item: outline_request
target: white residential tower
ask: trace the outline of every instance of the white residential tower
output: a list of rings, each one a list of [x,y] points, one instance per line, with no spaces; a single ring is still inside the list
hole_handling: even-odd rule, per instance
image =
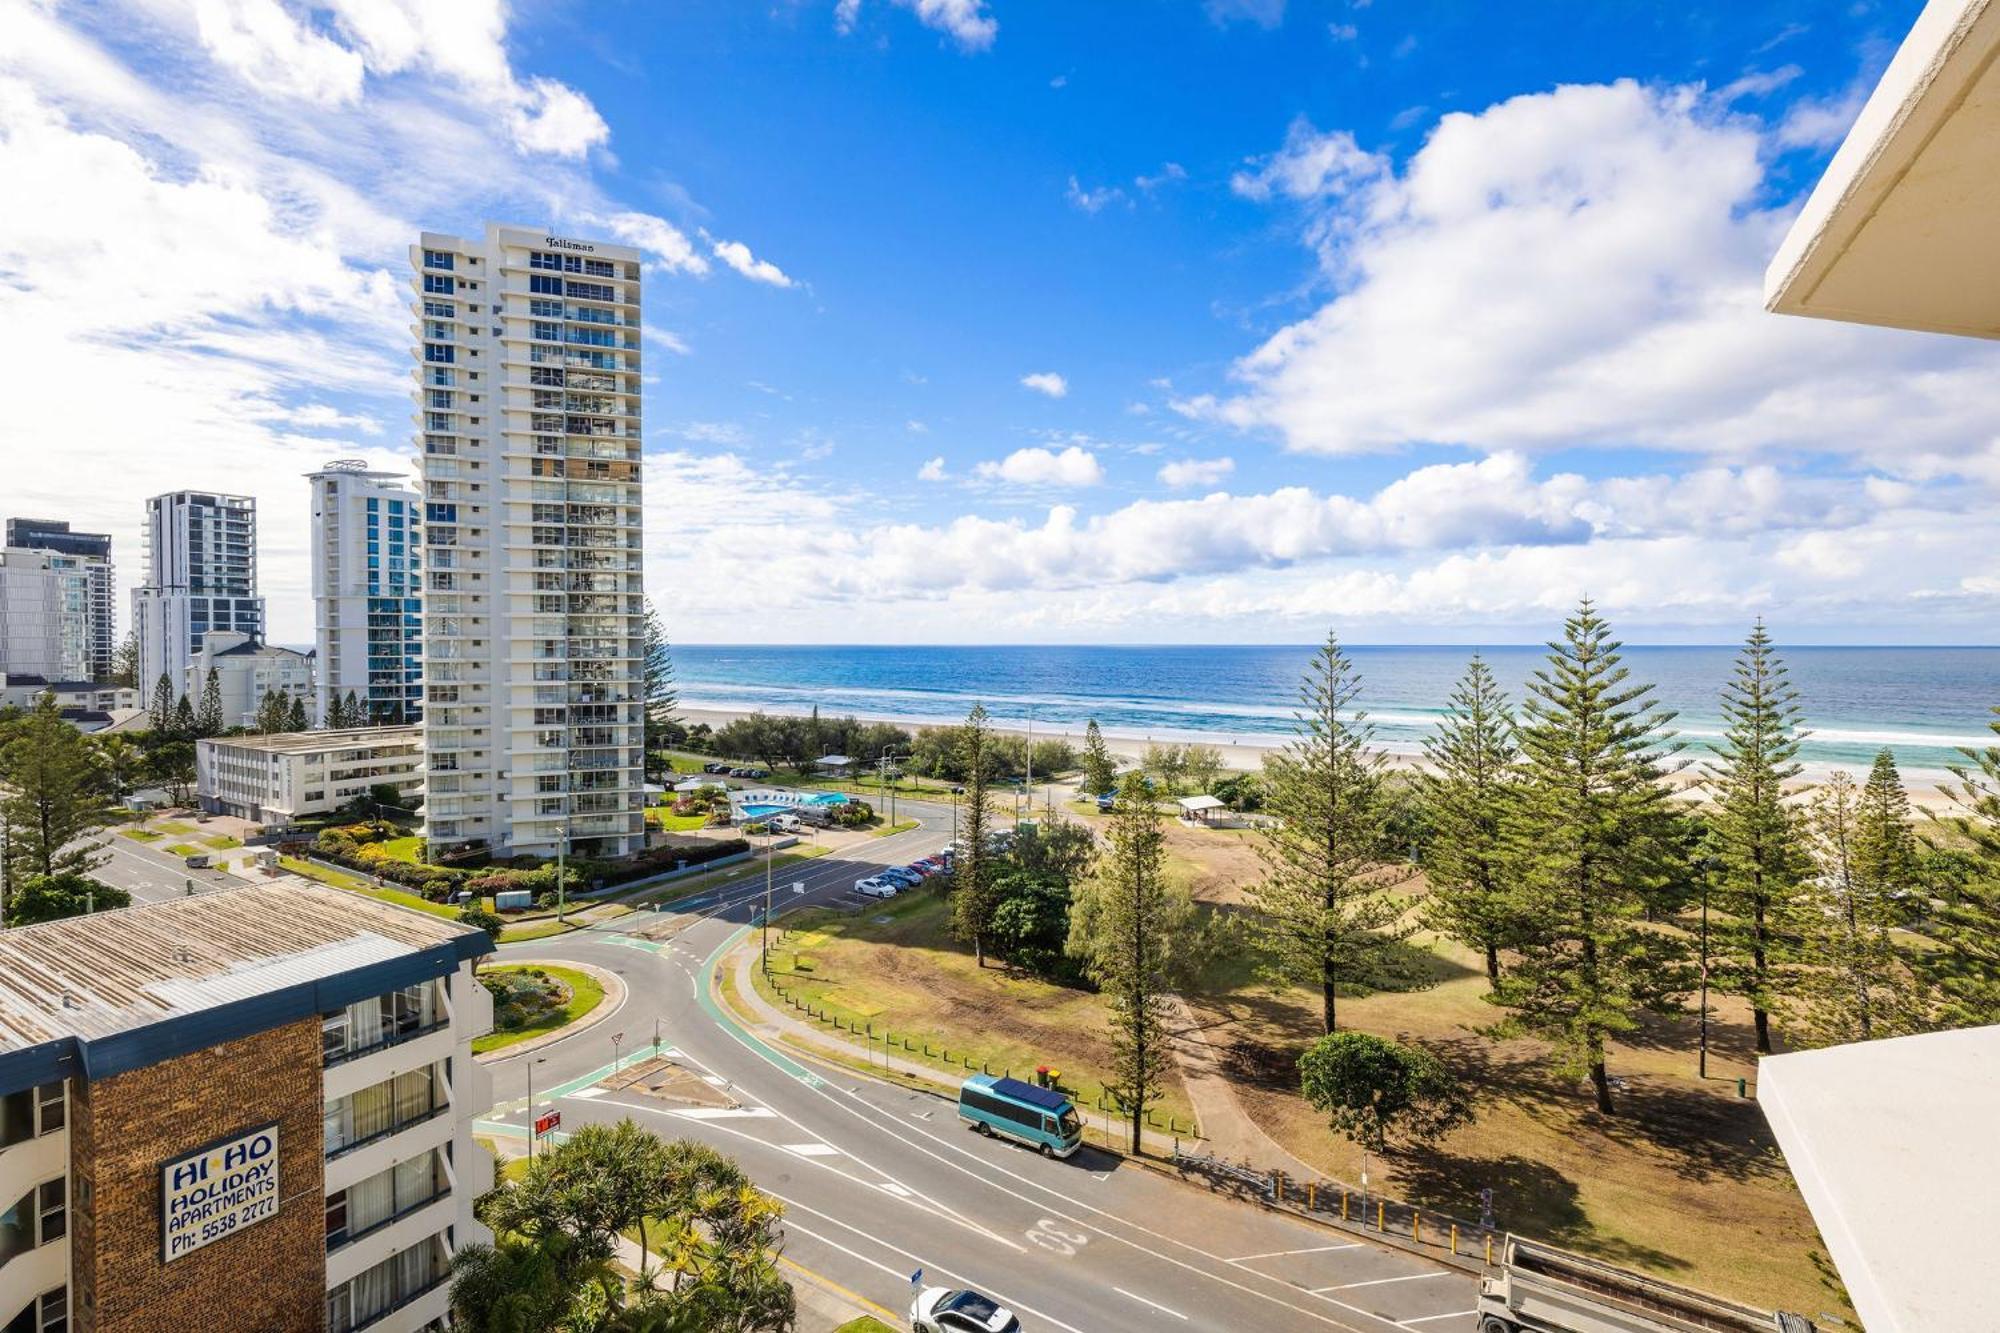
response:
[[[640,287],[642,254],[634,248],[490,223],[480,240],[424,232],[412,251],[415,372],[425,510],[423,659],[427,834],[435,851],[479,843],[499,854],[551,854],[564,843],[577,855],[619,856],[644,846],[643,787]]]

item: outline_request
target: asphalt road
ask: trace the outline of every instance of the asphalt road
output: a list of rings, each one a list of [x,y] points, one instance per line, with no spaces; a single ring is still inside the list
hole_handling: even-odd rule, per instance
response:
[[[241,886],[245,881],[224,871],[187,870],[182,858],[158,849],[164,844],[195,840],[195,834],[185,838],[163,837],[158,844],[149,845],[107,830],[105,853],[109,859],[90,873],[98,881],[127,891],[135,902],[151,902],[185,895],[189,881],[193,881],[197,893],[215,887]]]
[[[524,1136],[527,1065],[533,1060],[538,1103],[559,1107],[565,1128],[629,1116],[664,1135],[699,1138],[727,1152],[785,1206],[789,1258],[892,1311],[906,1311],[918,1268],[927,1284],[977,1287],[1018,1311],[1027,1330],[1346,1330],[1350,1333],[1461,1333],[1474,1327],[1475,1283],[1465,1273],[1237,1202],[1090,1148],[1060,1162],[967,1131],[946,1099],[799,1062],[736,1025],[708,993],[715,962],[751,923],[765,893],[760,879],[689,900],[672,913],[642,913],[604,928],[504,948],[502,956],[580,960],[621,974],[629,991],[620,1011],[574,1037],[492,1065],[498,1104],[484,1128]],[[924,827],[779,872],[780,891],[792,906],[835,900],[875,864],[908,862],[949,840],[950,811],[912,804]],[[735,1107],[698,1108],[595,1085],[609,1072],[617,1033],[627,1060],[652,1042],[656,1024],[669,1053],[725,1091]],[[803,896],[783,892],[796,879],[806,883]]]

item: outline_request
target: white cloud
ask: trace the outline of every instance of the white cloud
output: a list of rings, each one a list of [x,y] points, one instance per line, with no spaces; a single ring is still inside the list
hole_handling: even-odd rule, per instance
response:
[[[1134,178],[1134,184],[1142,191],[1150,193],[1165,185],[1179,183],[1188,179],[1188,172],[1179,162],[1168,161],[1163,164],[1158,172],[1151,175],[1141,174]]]
[[[1291,448],[1337,454],[1432,442],[1488,449],[1595,446],[1661,448],[1738,455],[1765,448],[1849,451],[1878,458],[1928,450],[1962,452],[1989,440],[2000,394],[2000,351],[1982,344],[1768,315],[1761,306],[1761,272],[1790,218],[1769,200],[1766,132],[1693,89],[1655,89],[1627,82],[1518,97],[1477,114],[1448,114],[1399,174],[1346,137],[1295,125],[1282,152],[1235,182],[1248,197],[1298,200],[1333,297],[1236,364],[1237,392],[1181,399],[1184,414],[1276,431]]]
[[[681,230],[665,220],[654,215],[635,211],[621,211],[596,220],[620,240],[635,247],[649,251],[654,257],[654,262],[662,271],[704,274],[709,271],[709,263],[696,249],[691,239]]]
[[[925,422],[915,419],[908,419],[905,424],[907,431],[914,434],[928,434],[929,428]]]
[[[918,479],[928,482],[941,482],[948,479],[946,461],[942,455],[929,458],[919,469]]]
[[[1000,460],[981,462],[975,468],[976,475],[984,479],[1025,486],[1090,486],[1103,480],[1103,470],[1094,453],[1072,444],[1058,452],[1040,447],[1028,447],[1016,450]]]
[[[296,21],[276,0],[195,0],[193,8],[200,39],[214,58],[261,92],[327,104],[351,103],[360,97],[366,67],[360,54]]]
[[[1067,395],[1069,388],[1066,378],[1058,373],[1050,371],[1030,373],[1022,376],[1019,382],[1026,388],[1049,397],[1060,399]]]
[[[105,0],[93,5],[0,4],[0,335],[0,358],[37,365],[37,393],[16,406],[8,430],[21,439],[62,439],[65,448],[9,455],[8,502],[111,533],[126,580],[140,577],[138,536],[144,496],[191,485],[251,494],[261,501],[260,582],[279,642],[310,641],[303,474],[338,456],[365,456],[384,471],[409,469],[408,291],[404,255],[421,226],[448,227],[472,217],[530,218],[581,231],[621,216],[655,252],[654,271],[703,272],[709,262],[663,221],[627,211],[599,188],[584,150],[602,138],[597,113],[580,94],[510,63],[504,8],[486,0],[448,6],[389,0],[335,0],[316,6],[236,0]],[[78,488],[74,458],[104,459],[111,484]],[[685,351],[674,333],[646,328],[651,344]]]
[[[659,346],[668,352],[678,355],[688,355],[692,351],[689,345],[678,333],[659,326],[648,324],[641,324],[642,338]]]
[[[1086,188],[1081,186],[1077,177],[1073,173],[1068,179],[1065,197],[1069,203],[1080,210],[1093,215],[1114,204],[1130,202],[1122,189],[1112,186]]]
[[[1189,459],[1170,462],[1158,469],[1157,478],[1163,485],[1177,489],[1218,485],[1235,470],[1234,460],[1227,456],[1211,459]]]
[[[911,11],[923,25],[950,36],[962,49],[969,52],[985,50],[991,46],[998,30],[998,23],[987,10],[986,0],[891,0],[898,7]],[[842,34],[852,33],[861,11],[861,0],[838,0],[835,10],[835,29]]]
[[[712,245],[712,253],[734,271],[751,280],[783,288],[793,287],[793,280],[774,264],[768,261],[757,259],[746,245],[737,241],[715,241]]]
[[[1292,122],[1281,150],[1252,164],[1256,169],[1236,172],[1230,180],[1235,194],[1261,202],[1276,195],[1295,200],[1310,200],[1341,193],[1374,181],[1387,169],[1385,160],[1360,148],[1352,135],[1344,131],[1321,133],[1302,117]]]
[[[734,422],[694,420],[664,427],[664,434],[697,443],[738,447],[749,444],[749,434],[742,426]]]

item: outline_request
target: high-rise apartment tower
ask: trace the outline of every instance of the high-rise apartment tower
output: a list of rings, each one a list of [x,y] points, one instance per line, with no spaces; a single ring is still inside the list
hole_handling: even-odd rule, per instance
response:
[[[421,502],[417,493],[396,474],[369,470],[365,460],[337,460],[308,475],[311,491],[311,586],[315,612],[317,716],[323,720],[335,715],[334,703],[352,696],[362,713],[346,725],[398,725],[416,721],[421,712],[421,625],[420,580]]]
[[[76,642],[65,650],[73,665],[62,674],[72,680],[108,681],[113,671],[116,650],[113,564],[110,535],[72,531],[67,521],[11,517],[6,524],[6,547],[47,551],[63,557],[59,567],[75,573],[82,581],[84,602],[76,627]]]
[[[182,490],[147,500],[145,584],[132,590],[139,663],[137,682],[142,698],[148,698],[163,673],[178,688],[185,679],[187,667],[200,650],[203,635],[212,630],[236,631],[261,642],[265,632],[265,602],[257,593],[256,554],[256,502],[250,497]]]
[[[427,831],[434,853],[474,844],[505,854],[625,855],[643,846],[643,617],[641,499],[640,250],[491,223],[480,240],[424,232],[412,250],[416,399],[425,510],[423,659]]]

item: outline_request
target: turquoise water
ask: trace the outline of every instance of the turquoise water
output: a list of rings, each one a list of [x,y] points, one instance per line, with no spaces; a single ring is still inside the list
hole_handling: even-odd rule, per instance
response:
[[[978,701],[1004,726],[1024,725],[1032,710],[1036,728],[1076,739],[1092,717],[1112,737],[1268,744],[1286,738],[1300,676],[1313,646],[997,647],[770,646],[677,645],[673,655],[686,707],[800,713],[810,710],[925,723],[956,722]],[[1812,732],[1800,756],[1811,767],[1863,766],[1885,745],[1908,770],[1934,773],[1957,759],[1956,747],[2000,743],[1986,725],[2000,699],[2000,647],[1808,647],[1783,650]],[[1417,753],[1472,651],[1470,647],[1361,645],[1348,650],[1362,677],[1363,698],[1384,749]],[[1626,660],[1635,680],[1652,682],[1663,705],[1678,712],[1678,734],[1695,749],[1721,735],[1717,695],[1737,650],[1732,646],[1627,647]],[[1506,645],[1479,649],[1514,698],[1545,655],[1540,647]]]

